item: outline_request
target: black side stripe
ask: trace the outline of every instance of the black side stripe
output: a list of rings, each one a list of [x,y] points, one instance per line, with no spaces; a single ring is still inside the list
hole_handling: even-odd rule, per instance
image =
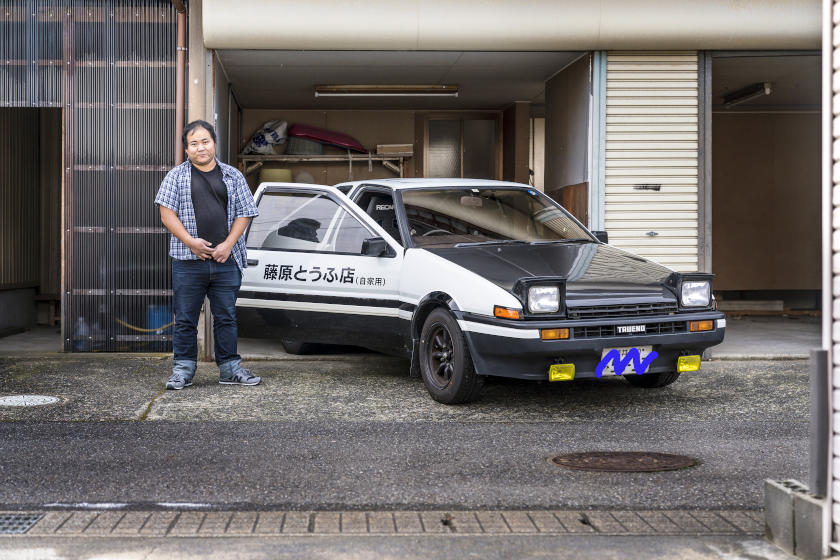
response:
[[[416,309],[416,305],[411,304],[397,300],[389,300],[370,298],[357,298],[342,296],[332,296],[301,294],[291,294],[272,292],[250,291],[240,291],[238,296],[239,298],[281,301],[334,304],[335,305],[348,305],[397,309],[412,312]]]

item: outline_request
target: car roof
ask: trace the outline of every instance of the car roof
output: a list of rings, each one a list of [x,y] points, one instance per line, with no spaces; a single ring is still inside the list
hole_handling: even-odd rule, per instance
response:
[[[382,186],[396,190],[418,188],[441,187],[461,187],[465,188],[474,187],[507,187],[534,188],[525,184],[510,182],[493,180],[452,178],[395,178],[393,179],[374,179],[346,182],[340,183],[334,186],[351,185],[355,186],[361,184]]]

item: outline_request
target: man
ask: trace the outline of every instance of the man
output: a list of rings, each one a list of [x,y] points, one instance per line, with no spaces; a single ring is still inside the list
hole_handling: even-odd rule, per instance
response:
[[[174,366],[165,389],[179,390],[191,385],[197,364],[197,324],[203,300],[208,296],[214,320],[214,350],[222,384],[257,385],[262,380],[243,367],[237,351],[237,328],[235,304],[241,283],[242,270],[247,266],[245,242],[242,236],[251,218],[259,214],[244,176],[236,169],[215,159],[216,135],[211,124],[198,119],[185,126],[182,137],[188,160],[171,170],[163,180],[154,202],[160,207],[161,221],[171,233],[170,254],[172,258],[175,323],[173,340]]]

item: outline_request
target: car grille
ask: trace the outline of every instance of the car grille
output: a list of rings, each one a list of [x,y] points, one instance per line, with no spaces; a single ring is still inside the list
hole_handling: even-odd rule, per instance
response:
[[[616,318],[629,318],[643,316],[668,314],[675,313],[678,311],[676,302],[661,302],[657,303],[647,303],[600,306],[571,306],[567,308],[567,316],[569,319]]]
[[[655,334],[671,334],[687,332],[687,326],[685,321],[673,321],[669,322],[665,322],[646,324],[646,333],[616,333],[616,325],[607,325],[576,327],[573,328],[573,335],[575,339],[621,336],[641,336]]]

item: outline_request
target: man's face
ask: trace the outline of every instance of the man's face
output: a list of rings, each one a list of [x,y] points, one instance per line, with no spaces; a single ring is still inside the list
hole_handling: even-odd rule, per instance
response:
[[[208,130],[202,127],[197,127],[187,134],[187,141],[186,152],[189,158],[192,163],[200,166],[205,165],[212,161],[215,155],[215,144]]]

